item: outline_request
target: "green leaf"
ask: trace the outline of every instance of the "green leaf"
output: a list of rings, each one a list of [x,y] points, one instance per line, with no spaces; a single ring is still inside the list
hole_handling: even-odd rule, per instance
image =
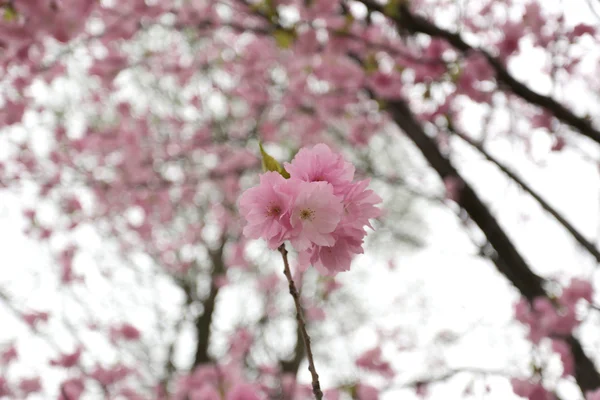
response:
[[[337,33],[342,34],[349,34],[355,19],[353,15],[349,13],[347,13],[344,18],[344,25],[340,28],[336,30]]]
[[[257,12],[268,18],[270,20],[277,16],[277,9],[276,4],[274,4],[273,0],[264,0],[260,2],[250,6],[251,12]]]
[[[368,74],[370,74],[376,72],[379,68],[378,62],[377,59],[374,54],[369,54],[367,58],[365,60],[363,66],[364,71]]]
[[[262,158],[262,165],[263,171],[273,171],[277,172],[283,176],[284,178],[289,179],[290,177],[289,173],[280,165],[278,161],[267,153],[264,149],[261,142],[259,146]]]
[[[296,37],[295,31],[291,30],[281,29],[277,29],[273,34],[276,41],[278,47],[285,49],[290,48],[294,41]]]
[[[454,65],[449,66],[448,71],[449,76],[451,80],[453,83],[457,83],[460,78],[462,71],[461,67],[457,64],[452,64]]]
[[[401,4],[401,0],[389,0],[383,8],[384,14],[390,18],[394,18],[399,17],[399,5]]]
[[[3,7],[3,20],[6,22],[10,22],[15,21],[18,17],[18,13],[10,4]]]

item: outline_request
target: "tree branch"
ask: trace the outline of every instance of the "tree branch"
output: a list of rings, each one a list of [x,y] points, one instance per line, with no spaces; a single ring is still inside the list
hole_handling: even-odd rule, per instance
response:
[[[520,292],[525,297],[531,302],[538,296],[547,296],[542,284],[544,280],[533,272],[489,210],[469,184],[464,181],[448,159],[443,156],[433,139],[425,133],[404,101],[397,100],[388,102],[388,111],[396,123],[419,149],[423,155],[441,178],[454,177],[461,180],[463,184],[459,192],[457,203],[464,209],[485,235],[493,250],[491,258],[499,272],[509,279]],[[583,393],[600,387],[600,376],[597,371],[592,360],[587,356],[578,340],[570,335],[566,340],[570,345],[575,364],[575,378]]]
[[[296,335],[296,343],[294,349],[293,358],[286,360],[282,360],[280,363],[282,372],[285,373],[291,374],[294,376],[296,376],[303,358],[304,358],[304,349],[302,335],[302,329],[300,325],[301,324],[297,324]]]
[[[300,297],[293,280],[291,273],[287,256],[288,253],[283,243],[278,249],[282,256],[284,263],[284,273],[288,281],[289,287],[289,291],[293,298],[296,310],[296,316],[298,327],[300,328],[305,349],[307,354],[308,364],[308,368],[311,374],[313,394],[317,400],[322,400],[323,396],[320,386],[319,378],[315,366],[311,346],[310,337],[307,331],[302,309]]]
[[[561,224],[575,239],[583,247],[600,263],[600,251],[592,242],[588,240],[555,209],[549,204],[536,192],[526,183],[507,167],[485,150],[482,145],[476,142],[461,132],[458,132],[454,126],[449,122],[448,131],[455,135],[475,149],[489,161],[495,165],[506,175],[536,200],[544,210],[545,210]]]
[[[195,356],[193,366],[194,368],[202,364],[208,363],[212,361],[208,354],[210,331],[216,300],[219,290],[219,288],[215,281],[215,277],[223,273],[225,270],[223,255],[226,239],[223,238],[219,247],[215,250],[209,251],[209,253],[212,263],[211,285],[209,295],[202,303],[204,309],[202,315],[198,316],[195,321],[195,325],[197,337],[197,342]]]
[[[573,112],[549,96],[542,95],[530,89],[511,75],[501,61],[485,50],[474,48],[464,41],[461,35],[442,29],[426,19],[411,12],[406,2],[400,2],[396,16],[389,16],[395,23],[398,30],[413,33],[423,33],[432,37],[445,39],[450,44],[465,55],[478,52],[484,56],[495,72],[496,80],[500,83],[511,89],[512,93],[527,101],[544,109],[551,113],[553,117],[570,126],[594,141],[600,144],[600,131],[593,127],[590,121],[584,118],[576,116]],[[360,0],[370,11],[378,11],[386,16],[382,6],[372,0]]]

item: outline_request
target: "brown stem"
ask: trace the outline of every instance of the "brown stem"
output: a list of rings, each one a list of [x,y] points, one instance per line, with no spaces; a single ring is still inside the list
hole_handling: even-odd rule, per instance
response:
[[[311,345],[310,338],[306,328],[306,323],[304,319],[300,300],[300,296],[297,290],[294,282],[291,273],[287,256],[288,253],[283,243],[278,249],[282,256],[284,263],[284,273],[288,281],[289,287],[289,291],[294,300],[296,311],[296,317],[298,325],[301,331],[302,337],[308,360],[308,368],[311,374],[313,393],[317,400],[322,400],[323,394],[320,387],[319,378],[315,367]]]

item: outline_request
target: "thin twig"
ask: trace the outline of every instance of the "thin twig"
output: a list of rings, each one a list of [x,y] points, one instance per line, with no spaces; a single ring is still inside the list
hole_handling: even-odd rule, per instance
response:
[[[300,327],[309,365],[308,368],[311,374],[313,394],[317,400],[322,400],[323,396],[320,386],[319,379],[315,366],[312,352],[310,339],[306,327],[306,323],[304,319],[300,300],[300,296],[297,290],[292,277],[287,256],[288,253],[284,243],[278,249],[282,256],[284,263],[284,272],[289,284],[289,291],[294,300],[296,311],[296,317],[299,328]]]

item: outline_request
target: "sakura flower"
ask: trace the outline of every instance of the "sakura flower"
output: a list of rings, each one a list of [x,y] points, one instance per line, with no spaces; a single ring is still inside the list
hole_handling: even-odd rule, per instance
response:
[[[356,388],[357,398],[360,400],[377,400],[379,399],[379,395],[378,391],[375,387],[365,384],[359,384]]]
[[[562,295],[560,299],[563,304],[568,307],[576,305],[574,304],[578,302],[578,300],[583,299],[590,303],[592,302],[593,288],[590,282],[588,281],[576,278],[573,278],[570,283],[568,287],[564,288]]]
[[[260,400],[259,393],[257,389],[253,385],[247,384],[237,384],[233,389],[228,392],[226,399],[229,400]]]
[[[326,182],[289,182],[295,184],[294,188],[297,192],[290,219],[291,225],[294,230],[294,236],[291,240],[293,246],[299,251],[305,250],[313,244],[324,246],[333,246],[336,240],[332,234],[340,221],[343,207],[340,198],[334,195],[333,186]]]
[[[335,242],[332,246],[315,246],[304,253],[300,253],[300,258],[301,264],[305,264],[309,261],[320,272],[325,275],[333,275],[338,272],[348,271],[350,267],[354,255],[363,253],[362,244],[362,238],[364,235],[364,231],[356,229],[350,230],[338,230],[334,236]]]
[[[239,201],[240,214],[247,220],[243,232],[246,237],[257,239],[264,238],[271,249],[277,248],[287,239],[298,253],[300,266],[303,270],[310,264],[314,265],[322,274],[329,275],[348,270],[354,256],[363,252],[362,245],[365,234],[364,226],[372,227],[369,220],[380,216],[381,210],[375,206],[383,200],[371,190],[367,189],[370,180],[365,180],[353,182],[354,167],[324,144],[317,144],[312,148],[300,150],[291,163],[286,163],[286,170],[289,174],[289,179],[285,179],[279,172],[267,172],[261,176],[259,185],[244,192]]]
[[[239,207],[241,215],[246,219],[247,223],[243,231],[244,235],[254,239],[263,238],[267,240],[269,247],[274,248],[278,247],[283,241],[285,236],[289,231],[291,227],[287,218],[292,199],[289,193],[283,190],[283,187],[287,182],[278,172],[268,172],[260,176],[260,185],[249,189],[243,193],[239,201]]]
[[[2,377],[0,377],[0,396],[9,396],[12,394],[7,381],[6,378]]]
[[[18,358],[18,354],[16,348],[13,343],[13,345],[11,345],[5,350],[0,353],[0,364],[3,365],[7,365]]]
[[[35,393],[41,391],[42,387],[39,376],[32,378],[23,378],[19,383],[19,388],[26,398],[29,394]]]
[[[113,342],[122,339],[122,340],[133,341],[139,339],[141,335],[140,331],[132,325],[127,323],[123,323],[122,325],[114,326],[110,328],[110,337]]]
[[[199,388],[192,389],[186,397],[189,397],[190,400],[221,400],[221,396],[217,390],[211,385],[204,385]]]
[[[524,397],[528,399],[535,400],[550,400],[554,398],[542,385],[538,383],[534,383],[526,380],[518,379],[512,379],[511,384],[513,388],[513,392],[519,396]]]
[[[385,377],[393,377],[395,374],[391,367],[389,363],[384,361],[382,358],[382,352],[380,347],[376,347],[363,353],[356,361],[356,365],[364,369],[379,373],[380,374]]]
[[[61,385],[60,392],[59,400],[78,400],[85,389],[84,381],[80,378],[73,378],[63,382]]]
[[[37,325],[40,321],[47,322],[50,315],[46,312],[42,312],[34,311],[35,312],[26,313],[21,316],[24,320],[30,327],[35,329]]]
[[[315,182],[324,181],[330,183],[333,187],[335,195],[343,192],[351,182],[354,176],[355,168],[351,163],[345,161],[341,155],[334,153],[327,145],[320,143],[309,149],[301,149],[296,155],[291,163],[285,163],[285,168],[292,179],[297,179],[308,182]]]
[[[594,391],[588,391],[586,394],[586,400],[600,400],[600,389],[598,389]]]
[[[50,365],[56,366],[60,366],[64,368],[69,368],[75,366],[78,362],[82,352],[82,347],[78,347],[73,353],[64,353],[60,355],[57,359],[50,360]]]
[[[562,376],[573,375],[575,366],[573,358],[570,347],[565,341],[561,340],[552,340],[552,347],[553,351],[559,354],[561,361],[563,365],[563,369]]]
[[[374,205],[381,203],[382,199],[371,190],[366,190],[371,180],[367,179],[350,184],[344,196],[344,212],[343,223],[357,228],[361,229],[365,226],[372,228],[369,219],[380,217],[381,210]]]

